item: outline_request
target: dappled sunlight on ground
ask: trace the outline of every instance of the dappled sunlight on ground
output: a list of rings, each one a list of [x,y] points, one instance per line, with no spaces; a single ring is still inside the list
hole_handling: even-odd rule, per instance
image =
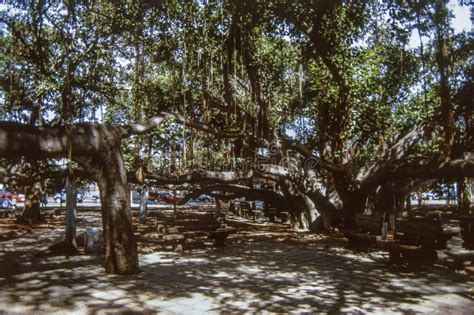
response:
[[[457,273],[442,266],[424,267],[415,272],[401,267],[396,268],[388,265],[386,254],[380,252],[364,253],[355,253],[333,243],[329,236],[317,237],[289,231],[283,225],[255,224],[241,227],[224,248],[207,247],[178,253],[160,251],[140,256],[142,273],[132,276],[105,275],[100,257],[83,255],[68,257],[33,258],[34,253],[52,244],[53,239],[61,239],[62,228],[33,230],[30,234],[0,242],[0,259],[14,261],[15,273],[7,275],[0,275],[0,310],[16,312],[57,312],[100,313],[126,311],[179,313],[261,312],[265,311],[286,313],[319,311],[324,312],[413,312],[461,313],[474,309],[474,303],[468,294],[474,286],[473,276]],[[282,229],[283,236],[271,231]]]

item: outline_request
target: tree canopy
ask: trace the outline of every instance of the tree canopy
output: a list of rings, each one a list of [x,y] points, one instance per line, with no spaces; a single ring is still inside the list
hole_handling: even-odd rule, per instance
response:
[[[472,37],[465,33],[454,34],[451,26],[452,14],[446,1],[345,1],[299,0],[288,3],[279,1],[168,1],[125,1],[119,5],[114,1],[28,1],[6,4],[0,14],[1,40],[0,156],[4,158],[3,172],[20,158],[31,160],[67,157],[97,180],[110,174],[101,169],[99,163],[113,163],[122,182],[146,180],[158,186],[185,184],[192,190],[211,193],[220,198],[242,195],[292,209],[301,224],[315,230],[342,221],[348,226],[354,213],[366,209],[368,197],[386,196],[386,190],[402,198],[429,179],[461,180],[474,174],[473,161],[465,158],[465,153],[474,151],[472,98],[473,82]],[[420,39],[416,48],[408,43],[414,35]],[[274,189],[256,185],[272,182]],[[103,154],[104,149],[115,151],[112,155]],[[392,209],[385,198],[384,210]],[[105,181],[102,188],[110,188],[111,182]]]

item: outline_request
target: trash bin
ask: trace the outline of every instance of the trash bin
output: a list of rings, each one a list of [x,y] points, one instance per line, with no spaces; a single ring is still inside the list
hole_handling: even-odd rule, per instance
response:
[[[92,254],[100,254],[102,250],[102,230],[99,228],[86,228],[85,239],[85,253]]]

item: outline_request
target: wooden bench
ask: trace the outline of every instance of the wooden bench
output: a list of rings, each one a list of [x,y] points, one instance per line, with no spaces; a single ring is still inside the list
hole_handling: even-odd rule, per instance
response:
[[[220,247],[225,246],[225,242],[229,234],[234,233],[235,229],[226,225],[225,222],[225,215],[212,212],[201,212],[190,211],[186,212],[181,212],[170,216],[162,215],[158,215],[157,231],[162,234],[162,239],[171,243],[174,247],[195,241],[197,241],[201,238],[206,237],[213,240],[216,247]]]
[[[402,244],[397,240],[387,240],[385,241],[381,240],[376,242],[376,247],[382,250],[385,250],[389,252],[390,258],[391,263],[396,264],[402,264],[406,262],[409,266],[419,266],[425,264],[433,264],[438,258],[437,252],[432,248]]]
[[[241,216],[245,218],[250,218],[253,208],[251,203],[247,201],[242,201],[241,200],[240,205]]]
[[[367,249],[372,248],[389,252],[390,261],[395,264],[399,264],[406,263],[411,266],[433,263],[437,260],[437,252],[432,248],[428,248],[417,245],[404,244],[401,240],[395,239],[388,232],[384,240],[382,236],[383,216],[379,214],[374,215],[360,214],[355,214],[355,229],[345,230],[344,234],[349,241],[349,247],[357,249]]]
[[[232,213],[240,216],[241,209],[240,208],[240,202],[238,201],[232,201],[230,202],[229,211]]]
[[[246,218],[247,218],[249,211],[250,213],[251,208],[249,203],[245,201],[232,201],[230,205],[230,206],[229,210],[236,215]]]
[[[442,223],[438,218],[422,217],[412,217],[414,218],[402,219],[396,219],[396,230],[395,237],[401,240],[402,243],[409,245],[419,245],[428,248],[441,249],[446,248],[447,241],[457,234],[457,231],[447,228],[442,227]]]
[[[263,211],[264,213],[264,214],[269,220],[269,222],[275,222],[275,217],[276,217],[278,213],[277,208],[272,207],[268,207],[266,204]]]
[[[229,210],[233,213],[244,218],[251,219],[255,221],[262,217],[263,213],[261,210],[256,208],[255,203],[256,202],[250,201],[232,201]]]
[[[281,211],[279,208],[265,206],[263,210],[263,215],[269,219],[269,222],[275,222],[275,218],[279,218],[281,221],[281,223],[286,223],[288,219],[289,215],[289,212],[285,211]]]
[[[355,227],[351,229],[344,230],[344,234],[349,241],[349,246],[353,248],[365,248],[373,245],[376,243],[377,239],[382,240],[382,234],[383,216],[379,214],[372,215],[357,213],[355,216]]]

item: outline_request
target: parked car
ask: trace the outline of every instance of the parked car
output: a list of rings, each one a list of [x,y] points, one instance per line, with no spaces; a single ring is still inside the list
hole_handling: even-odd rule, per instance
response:
[[[263,201],[259,200],[255,200],[255,208],[258,209],[263,209],[265,205]]]
[[[100,194],[93,194],[91,197],[91,199],[95,202],[101,201],[100,200]]]
[[[149,193],[148,199],[147,200],[147,204],[155,204],[161,201],[161,197],[159,197],[157,193]],[[141,200],[141,196],[140,192],[136,191],[132,191],[132,197],[131,195],[132,201],[132,203],[136,204],[140,204]]]
[[[63,202],[63,203],[66,202],[66,194],[65,190],[61,190],[63,191],[57,193],[53,195],[53,200],[54,198],[55,202],[59,204]],[[79,192],[76,192],[77,202],[82,203],[83,201],[83,194]]]
[[[158,192],[149,192],[149,195],[148,200],[154,201],[155,203],[162,202],[172,202],[176,200],[177,198],[176,196],[169,192],[165,191],[160,191]]]
[[[0,189],[0,198],[9,199],[13,202],[15,203],[20,202],[25,202],[25,196],[24,194],[12,193],[4,189]]]
[[[16,208],[11,199],[5,198],[0,198],[0,210],[3,215],[6,214],[8,214],[7,215],[15,212],[16,210]]]
[[[204,195],[204,194],[200,196],[195,199],[197,201],[202,202],[206,202],[206,203],[214,201],[212,200],[214,199],[210,196],[208,195]]]
[[[3,199],[12,199],[13,195],[13,194],[9,192],[4,189],[0,189],[0,198]]]

